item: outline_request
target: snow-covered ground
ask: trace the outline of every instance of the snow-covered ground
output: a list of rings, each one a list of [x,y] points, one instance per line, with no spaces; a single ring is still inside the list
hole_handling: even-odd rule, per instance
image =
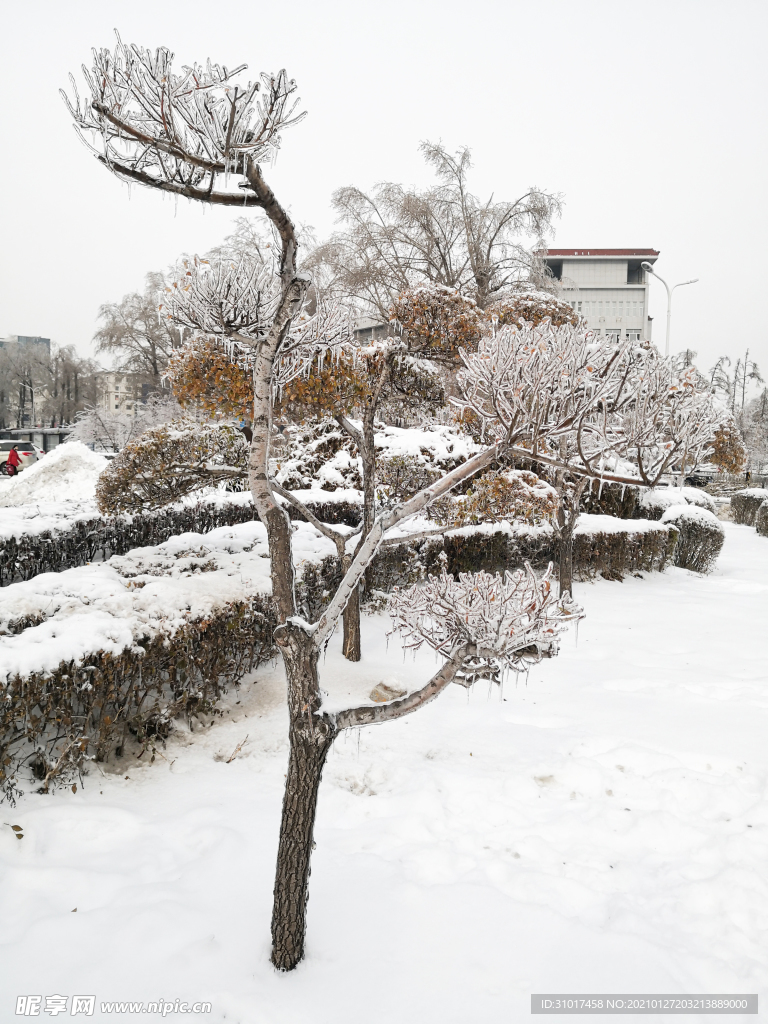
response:
[[[193,738],[179,731],[154,766],[125,762],[89,776],[83,789],[25,798],[15,809],[2,807],[1,821],[23,826],[24,840],[0,826],[0,1020],[12,1020],[16,994],[96,994],[94,1021],[155,1020],[157,1016],[99,1014],[101,1000],[211,1000],[213,1013],[196,1018],[229,1024],[512,1024],[529,1019],[531,992],[768,993],[768,693],[765,620],[768,595],[768,542],[749,528],[726,523],[727,539],[714,574],[706,578],[678,569],[640,579],[578,585],[577,595],[588,611],[577,638],[566,636],[560,656],[499,691],[453,687],[421,712],[337,741],[322,782],[311,883],[307,959],[293,974],[279,975],[268,965],[271,892],[287,747],[282,672],[266,666],[231,699],[225,720]],[[430,653],[404,660],[397,641],[386,643],[384,618],[364,619],[365,661],[356,668],[340,659],[338,637],[321,670],[333,703],[360,698],[381,681],[420,686],[435,669]]]

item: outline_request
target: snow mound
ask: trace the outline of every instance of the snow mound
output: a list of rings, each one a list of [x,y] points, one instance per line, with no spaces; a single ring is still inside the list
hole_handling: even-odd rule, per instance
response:
[[[12,480],[0,493],[0,507],[14,506],[37,501],[89,501],[94,499],[98,477],[108,464],[107,458],[92,451],[81,442],[74,441],[58,446]]]
[[[686,519],[690,522],[694,522],[711,525],[724,535],[724,530],[716,515],[708,509],[698,505],[676,504],[667,508],[661,518],[661,523],[673,523],[682,519]]]
[[[681,488],[681,493],[686,502],[692,505],[703,507],[714,513],[716,512],[716,504],[713,498],[705,491],[698,488],[685,486]]]

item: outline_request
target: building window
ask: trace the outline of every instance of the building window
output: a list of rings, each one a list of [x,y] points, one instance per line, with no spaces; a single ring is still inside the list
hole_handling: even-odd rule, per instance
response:
[[[618,344],[620,340],[621,331],[617,329],[607,329],[606,332],[606,337],[613,341],[613,343]]]
[[[627,339],[632,342],[640,342],[641,331],[636,329],[632,330],[627,330]]]

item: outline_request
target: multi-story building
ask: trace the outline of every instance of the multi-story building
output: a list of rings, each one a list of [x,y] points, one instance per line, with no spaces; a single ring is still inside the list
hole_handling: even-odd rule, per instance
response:
[[[18,336],[12,335],[8,337],[0,340],[0,348],[9,348],[16,346],[21,349],[27,349],[34,348],[40,350],[45,350],[46,355],[50,356],[51,343],[50,339],[37,336]]]
[[[104,370],[97,373],[98,382],[99,406],[106,412],[123,413],[129,416],[136,416],[143,398],[145,400],[144,390],[135,373]]]
[[[553,276],[561,283],[563,300],[569,303],[586,321],[590,329],[602,335],[651,341],[652,320],[648,312],[648,274],[642,267],[643,262],[654,264],[660,253],[652,249],[548,249],[545,261]]]

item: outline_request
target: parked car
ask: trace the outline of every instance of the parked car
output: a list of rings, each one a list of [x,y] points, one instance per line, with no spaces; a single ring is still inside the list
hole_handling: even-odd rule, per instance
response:
[[[45,450],[36,444],[32,443],[31,447],[34,451],[38,459],[39,459],[46,454]]]
[[[7,439],[0,439],[0,471],[7,475],[15,475],[11,467],[7,465],[8,454],[15,444],[20,461],[18,471],[28,468],[38,460],[34,445],[28,442],[5,438]]]
[[[689,486],[704,487],[713,482],[716,478],[719,471],[717,466],[710,463],[703,463],[695,466],[688,474],[685,479],[685,484]]]

